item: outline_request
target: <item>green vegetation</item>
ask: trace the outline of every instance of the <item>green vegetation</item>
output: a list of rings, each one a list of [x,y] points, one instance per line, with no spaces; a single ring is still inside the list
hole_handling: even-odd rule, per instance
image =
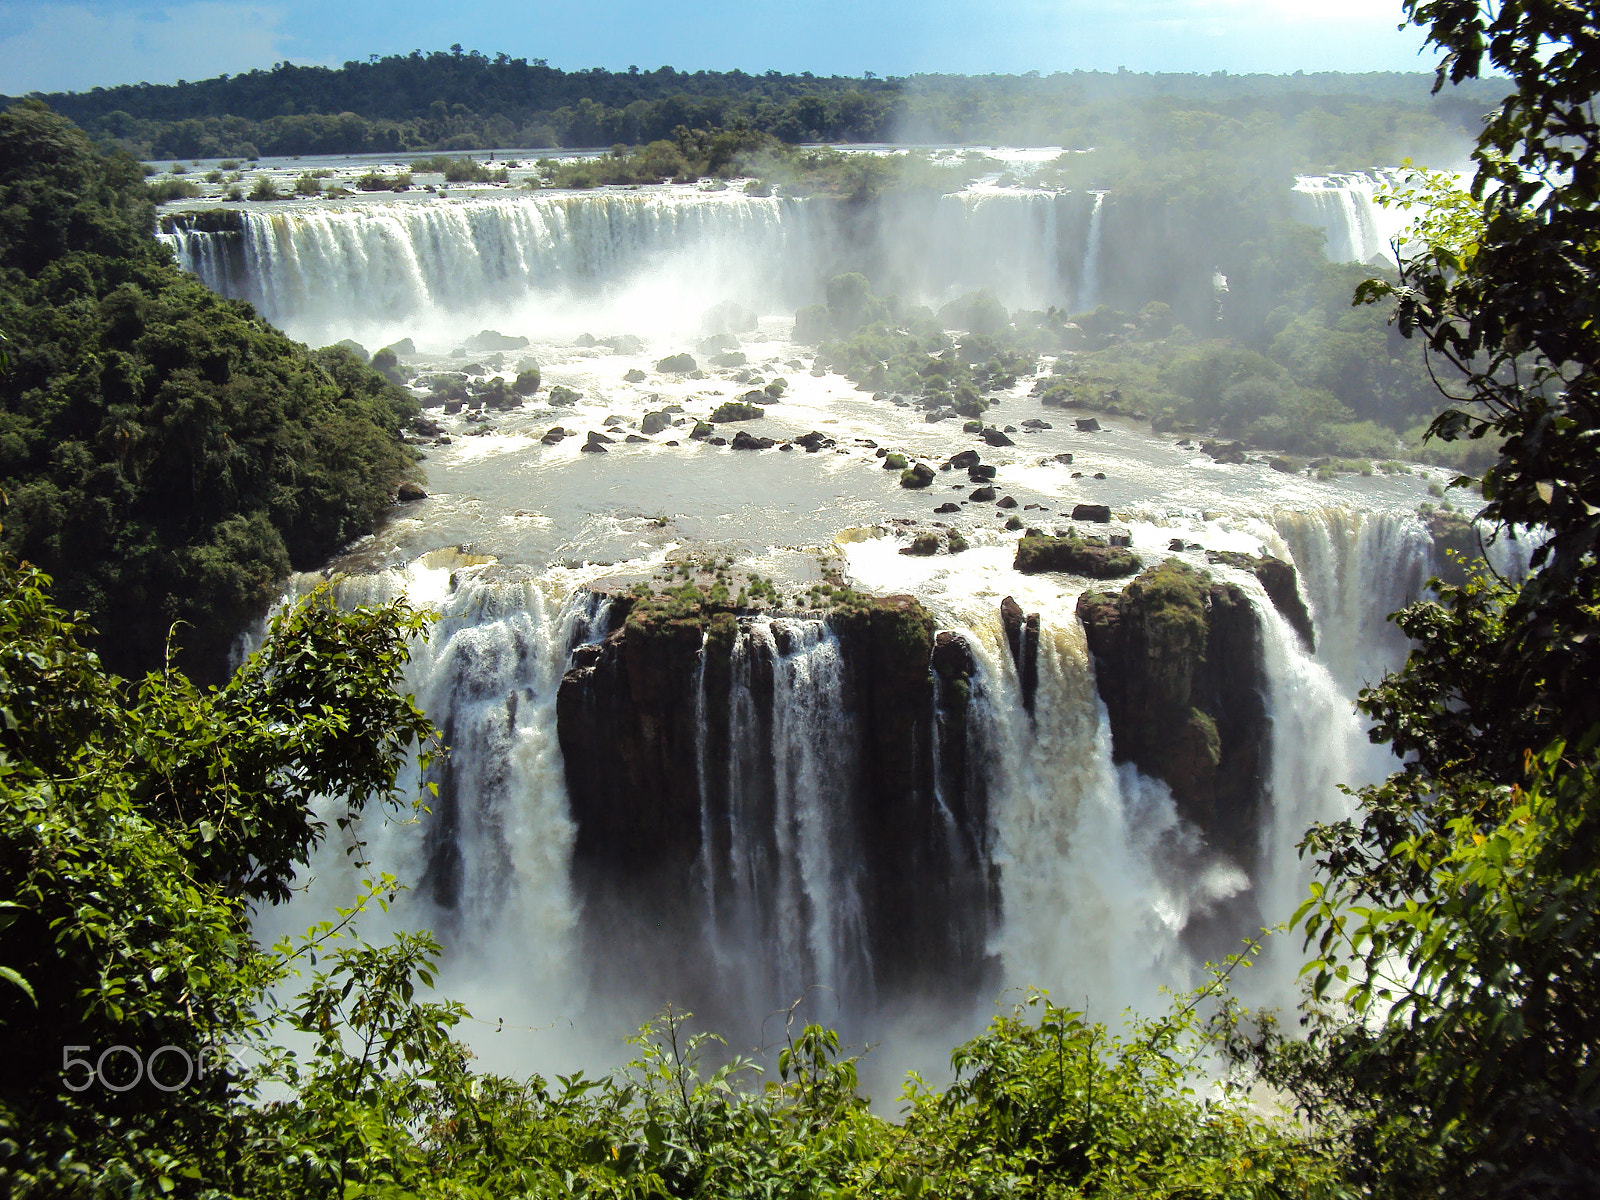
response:
[[[493,169],[467,156],[453,157],[443,155],[412,160],[411,173],[429,173],[442,174],[447,183],[504,183],[509,181],[508,171],[504,167]]]
[[[1081,538],[1077,537],[1026,536],[1018,541],[1013,568],[1024,574],[1062,572],[1097,579],[1114,578],[1138,573],[1143,567],[1142,561],[1128,548],[1110,545],[1098,537]],[[1016,528],[1023,527],[1018,518]]]
[[[151,235],[153,214],[138,164],[120,154],[100,157],[81,133],[34,102],[21,102],[0,114],[0,320],[11,337],[11,368],[0,376],[0,487],[9,502],[1,545],[51,573],[62,602],[88,612],[107,662],[118,670],[141,671],[163,662],[169,625],[185,623],[176,640],[197,667],[213,672],[244,622],[264,612],[290,568],[309,568],[373,526],[413,461],[399,439],[402,423],[416,412],[413,400],[340,347],[309,353],[260,321],[247,306],[220,299],[178,268]]]
[[[1469,460],[1444,448],[1423,444],[1422,435],[1439,399],[1420,346],[1405,339],[1391,323],[1393,305],[1351,307],[1346,297],[1372,268],[1325,263],[1305,271],[1298,286],[1283,288],[1261,326],[1230,338],[1198,338],[1183,326],[1165,333],[1153,303],[1135,320],[1106,307],[1073,318],[1087,349],[1057,364],[1052,374],[1037,381],[1032,392],[1047,406],[1148,416],[1160,430],[1212,431],[1260,450],[1392,459],[1401,446],[1408,457],[1436,460],[1452,456],[1462,466]],[[1474,447],[1480,466],[1487,462],[1487,447]]]
[[[454,48],[449,51],[389,56],[332,69],[290,65],[178,85],[134,85],[47,96],[47,102],[100,137],[114,139],[141,158],[196,158],[437,150],[451,152],[507,147],[608,147],[671,140],[680,125],[694,131],[748,129],[787,143],[834,141],[1001,144],[1108,146],[1114,142],[1179,140],[1202,128],[1220,140],[1266,144],[1282,157],[1316,167],[1337,163],[1359,169],[1471,138],[1480,115],[1500,99],[1505,89],[1485,82],[1430,101],[1424,76],[1413,74],[1254,76],[1072,72],[1039,77],[923,76],[895,79],[651,70],[567,72],[533,61]]]
[[[904,307],[897,300],[875,297],[867,279],[859,273],[845,273],[826,282],[826,302],[796,313],[795,340],[820,342],[817,364],[856,381],[859,390],[910,397],[918,407],[940,415],[978,417],[989,407],[984,394],[1014,386],[1019,376],[1035,372],[1039,342],[1059,335],[1064,318],[1020,311],[1013,318],[989,291],[973,293],[945,306],[937,316],[924,306]],[[946,326],[963,331],[957,339],[946,333]]]
[[[765,416],[764,408],[742,401],[728,401],[719,405],[710,415],[709,420],[713,423],[737,422],[761,419]]]
[[[1586,102],[1600,85],[1600,67],[1565,14],[1520,1],[1482,8],[1412,0],[1406,12],[1445,53],[1440,79],[1474,77],[1490,69],[1510,75],[1518,92],[1480,136],[1473,197],[1448,196],[1433,212],[1398,281],[1372,280],[1357,298],[1394,297],[1401,331],[1424,340],[1433,359],[1458,373],[1454,404],[1429,426],[1435,439],[1488,443],[1494,458],[1480,478],[1456,481],[1482,491],[1485,522],[1537,526],[1548,532],[1523,583],[1487,576],[1447,585],[1394,617],[1415,646],[1404,668],[1362,694],[1361,707],[1408,766],[1380,786],[1363,789],[1353,819],[1313,828],[1302,847],[1321,866],[1323,878],[1296,918],[1315,957],[1303,1016],[1306,1038],[1284,1038],[1269,1026],[1235,1043],[1317,1125],[1339,1129],[1357,1153],[1357,1182],[1376,1196],[1592,1196],[1600,1186],[1600,928],[1593,899],[1600,877],[1600,601],[1600,464],[1592,450],[1600,420],[1600,246],[1592,235],[1600,190],[1600,128]]]

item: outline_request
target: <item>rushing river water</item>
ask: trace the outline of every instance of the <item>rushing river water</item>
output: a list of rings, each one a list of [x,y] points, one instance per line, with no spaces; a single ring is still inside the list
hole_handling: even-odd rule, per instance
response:
[[[335,563],[346,603],[406,596],[440,615],[407,680],[452,744],[448,801],[414,822],[365,823],[370,861],[416,889],[386,917],[361,926],[434,927],[449,947],[441,987],[478,1013],[468,1035],[491,1067],[557,1069],[615,1061],[617,1036],[677,996],[675,983],[612,958],[571,878],[575,828],[556,725],[556,696],[574,648],[604,636],[607,613],[589,583],[650,577],[687,554],[715,555],[803,590],[825,562],[861,590],[916,595],[941,627],[964,635],[977,664],[967,748],[988,796],[979,826],[944,808],[952,847],[983,864],[973,895],[993,886],[995,914],[977,954],[993,963],[992,991],[975,1003],[875,1006],[873,951],[861,934],[864,872],[854,765],[860,756],[833,634],[819,618],[764,616],[741,626],[725,734],[698,711],[699,748],[682,767],[734,799],[701,810],[707,857],[682,879],[690,915],[666,929],[692,991],[712,995],[738,1047],[771,1041],[770,1013],[817,987],[816,1011],[858,1040],[882,1041],[880,1080],[911,1064],[935,1068],[953,1039],[974,1029],[1002,989],[1041,985],[1105,1018],[1201,980],[1204,957],[1256,931],[1217,926],[1229,912],[1285,919],[1307,884],[1294,847],[1306,823],[1347,811],[1338,784],[1377,780],[1393,763],[1368,743],[1350,701],[1406,652],[1384,615],[1416,596],[1434,565],[1432,540],[1415,513],[1438,471],[1319,480],[1253,463],[1226,466],[1139,423],[1105,419],[1095,433],[1029,397],[1025,378],[985,416],[1016,443],[1000,449],[811,368],[815,350],[791,341],[794,306],[814,294],[818,266],[843,244],[824,218],[791,202],[648,188],[635,193],[302,205],[251,214],[230,246],[187,227],[170,235],[190,267],[317,345],[346,337],[413,338],[421,374],[472,367],[508,378],[527,360],[541,365],[543,390],[511,412],[430,412],[449,439],[426,446],[427,492]],[[1211,566],[1259,609],[1271,755],[1256,862],[1233,861],[1185,825],[1164,785],[1116,763],[1075,603],[1086,580],[1015,572],[1009,515],[1047,531],[1065,526],[1075,503],[1108,504],[1147,563],[1172,555],[1204,567],[1206,549],[1272,553],[1293,563],[1317,629],[1317,652],[1309,655],[1247,573]],[[911,212],[923,226],[874,225],[878,254],[930,301],[986,283],[1018,302],[1071,306],[1096,286],[1100,197],[981,189]],[[718,404],[780,377],[788,388],[747,431],[782,441],[817,430],[833,447],[740,451],[687,437]],[[884,447],[933,466],[976,446],[1014,509],[972,500],[961,472],[940,472],[926,491],[905,490],[877,454]],[[360,874],[342,846],[327,845],[303,899],[262,919],[267,932],[303,926],[320,907],[347,900]],[[998,614],[1004,596],[1040,615],[1038,696],[1028,712]],[[744,363],[716,368],[701,343],[729,299],[760,317],[736,335]],[[1251,1000],[1290,999],[1294,954],[1283,946],[1245,988]],[[971,549],[921,559],[898,552],[936,521],[961,531]],[[518,350],[464,350],[462,341],[485,327],[529,342]],[[688,351],[700,377],[657,371],[658,359]],[[580,451],[589,430],[613,437],[604,454]],[[575,406],[545,403],[556,384],[580,393]],[[665,411],[673,424],[644,436],[644,414]],[[553,445],[541,439],[553,425],[579,433]],[[1518,547],[1496,550],[1515,569]]]

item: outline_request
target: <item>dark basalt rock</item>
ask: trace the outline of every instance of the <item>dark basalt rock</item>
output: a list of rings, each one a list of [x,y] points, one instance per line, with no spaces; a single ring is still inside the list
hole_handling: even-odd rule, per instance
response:
[[[1433,570],[1442,582],[1459,587],[1466,583],[1469,572],[1482,570],[1484,565],[1478,531],[1467,516],[1461,513],[1436,510],[1425,514],[1424,521],[1434,542]]]
[[[1014,497],[1008,495],[996,501],[996,507],[1003,509],[1014,509],[1018,507],[1018,503]]]
[[[915,535],[911,544],[900,549],[899,554],[914,556],[930,556],[938,554],[944,545],[943,539],[937,534],[930,532],[923,532]]]
[[[1002,623],[1010,652],[1017,671],[1024,708],[1032,716],[1034,711],[1038,677],[1037,669],[1040,617],[1039,613],[1025,614],[1013,597],[1007,596],[1001,602],[1000,610]]]
[[[1209,841],[1248,867],[1256,861],[1269,744],[1259,617],[1244,593],[1178,561],[1172,559],[1143,573],[1121,593],[1084,593],[1077,606],[1095,668],[1097,687],[1109,715],[1115,762],[1133,762],[1142,772],[1166,782],[1182,815],[1197,826]]]
[[[702,421],[696,421],[690,434],[690,439],[703,440],[709,438],[714,431],[714,427],[709,423]]]
[[[986,444],[992,447],[1001,447],[1012,446],[1016,443],[1003,432],[992,427],[985,429],[981,435]]]
[[[1097,432],[1101,430],[1101,426],[1096,418],[1091,417],[1076,419],[1075,424],[1078,431],[1083,432]]]
[[[741,762],[740,803],[749,837],[772,839],[777,764],[771,754],[777,659],[796,650],[769,625],[770,637],[747,636],[737,611],[616,595],[611,611],[628,613],[599,646],[575,653],[557,695],[557,728],[576,833],[572,873],[604,962],[616,963],[619,977],[644,972],[673,983],[700,1013],[715,1014],[719,997],[702,972],[682,969],[685,946],[703,935],[708,896],[731,896],[735,870],[730,842],[729,762]],[[976,996],[993,981],[986,946],[997,896],[989,871],[986,771],[967,761],[966,707],[977,673],[972,653],[958,634],[935,636],[933,620],[913,597],[864,599],[833,610],[826,618],[837,641],[848,720],[848,771],[837,832],[857,848],[862,919],[880,1000],[931,987]],[[735,672],[742,697],[738,723],[732,720]],[[767,890],[776,882],[762,873],[752,885]]]
[[[965,470],[977,466],[981,458],[976,450],[966,450],[953,455],[948,461],[948,465],[954,469]]]
[[[590,431],[587,435],[587,442],[591,445],[603,445],[614,444],[615,440],[607,435],[594,431]]]
[[[645,414],[641,421],[640,429],[643,434],[652,436],[666,429],[670,424],[670,418],[665,412],[653,411]]]
[[[558,444],[569,434],[562,427],[556,426],[547,431],[540,440],[543,444],[550,445]]]
[[[960,512],[960,505],[953,502],[947,502],[936,507],[935,513],[940,514],[951,514]]]
[[[415,502],[427,498],[427,493],[421,486],[412,481],[406,480],[399,484],[396,491],[396,501],[403,503]]]
[[[968,468],[969,480],[975,483],[988,483],[994,480],[998,468],[991,465],[978,464]]]
[[[1208,561],[1250,571],[1257,577],[1275,607],[1295,631],[1308,653],[1315,652],[1315,630],[1309,611],[1299,592],[1297,570],[1290,564],[1271,556],[1253,556],[1237,552],[1209,551],[1206,556]]]
[[[735,435],[731,443],[731,448],[737,450],[763,450],[773,448],[776,444],[775,440],[769,437],[756,437],[741,429]]]
[[[973,490],[970,494],[968,499],[975,502],[987,502],[994,501],[996,497],[996,489],[992,486],[986,485]]]
[[[1071,519],[1078,521],[1108,523],[1111,519],[1111,511],[1109,506],[1101,504],[1076,504],[1071,513]]]
[[[905,488],[919,489],[929,486],[934,480],[936,476],[932,468],[926,464],[918,462],[903,471],[900,477],[900,485]]]
[[[797,444],[803,446],[808,453],[816,453],[823,449],[836,447],[835,440],[817,431],[812,431],[792,440]]]
[[[1065,465],[1070,465],[1073,461],[1073,455],[1069,452],[1062,452],[1053,456],[1053,461]]]
[[[1028,419],[1021,422],[1021,427],[1026,430],[1037,431],[1054,429],[1051,423],[1038,419]]]
[[[580,449],[581,452],[588,453],[609,453],[606,449],[605,445],[595,442],[586,442]]]
[[[1142,561],[1127,548],[1110,546],[1096,539],[1080,539],[1073,537],[1024,537],[1019,541],[1013,568],[1024,574],[1062,572],[1097,579],[1114,578],[1134,574],[1143,568]]]
[[[630,434],[625,437],[624,441],[631,444],[636,443],[649,443],[649,438],[636,434]]]

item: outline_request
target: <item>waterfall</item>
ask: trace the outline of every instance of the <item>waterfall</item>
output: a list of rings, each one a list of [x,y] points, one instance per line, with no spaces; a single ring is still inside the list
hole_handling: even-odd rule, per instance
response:
[[[484,328],[537,330],[591,322],[649,332],[671,313],[694,324],[703,310],[728,299],[764,313],[789,312],[816,299],[819,280],[836,271],[867,269],[880,290],[934,305],[979,288],[993,287],[1008,306],[1065,305],[1063,249],[1060,243],[1062,195],[1016,189],[886,197],[868,209],[850,209],[828,198],[776,198],[649,187],[636,191],[440,200],[412,199],[228,212],[226,221],[169,216],[161,234],[182,265],[219,293],[248,301],[291,334],[318,343],[349,337],[379,345],[409,334],[460,338]]]
[[[1102,212],[1106,192],[1096,192],[1089,222],[1084,257],[1084,269],[1076,309],[1080,312],[1092,311],[1099,303],[1101,259],[1103,238],[1102,227]]]
[[[1395,259],[1392,242],[1410,220],[1409,214],[1400,209],[1380,207],[1375,200],[1378,192],[1390,183],[1393,172],[1370,172],[1297,177],[1293,189],[1298,215],[1307,223],[1323,229],[1326,235],[1326,253],[1329,261],[1371,263],[1377,260],[1393,265]]]
[[[1274,514],[1263,533],[1272,552],[1294,564],[1317,631],[1317,656],[1348,697],[1402,664],[1410,646],[1388,615],[1418,598],[1428,577],[1436,570],[1433,539],[1419,517],[1405,513],[1377,513],[1330,507],[1305,511],[1285,511]]]
[[[705,307],[720,299],[792,300],[785,276],[812,257],[810,222],[788,200],[654,189],[632,193],[385,202],[267,212],[242,210],[237,230],[195,229],[173,221],[164,235],[183,264],[216,291],[250,301],[269,319],[298,335],[400,334],[420,328],[458,331],[515,318],[531,326],[537,317],[578,300],[603,300],[625,320],[669,295],[709,295]]]
[[[838,642],[823,621],[760,617],[742,622],[731,650],[725,805],[718,806],[705,782],[717,767],[702,756],[702,878],[709,936],[725,986],[746,992],[746,1011],[762,1012],[802,997],[812,986],[822,986],[852,1011],[870,1005],[873,989],[870,942],[864,919],[853,770],[859,750],[846,704],[843,663]],[[702,660],[697,743],[705,747],[704,664]]]

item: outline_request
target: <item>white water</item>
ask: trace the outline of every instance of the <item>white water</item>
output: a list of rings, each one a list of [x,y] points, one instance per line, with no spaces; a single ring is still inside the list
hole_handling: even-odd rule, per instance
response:
[[[295,336],[324,344],[347,336],[374,346],[415,334],[419,342],[459,340],[487,326],[506,332],[577,332],[590,323],[654,334],[699,331],[702,312],[730,300],[762,314],[786,312],[815,300],[819,277],[869,262],[880,289],[931,305],[989,286],[1010,306],[1066,306],[1086,248],[1064,245],[1060,209],[1070,196],[1016,189],[978,189],[939,197],[886,199],[864,214],[836,201],[783,199],[664,186],[593,193],[409,200],[395,203],[298,204],[237,212],[244,233],[196,230],[179,223],[164,235],[181,264],[221,293],[247,300]]]
[[[317,342],[351,335],[371,346],[408,334],[439,357],[481,327],[534,335],[547,379],[585,392],[579,407],[497,414],[494,434],[443,416],[456,444],[429,448],[430,500],[406,508],[352,560],[364,574],[340,585],[349,603],[404,593],[444,615],[406,679],[455,748],[439,802],[413,823],[363,822],[369,859],[414,886],[392,913],[361,928],[435,928],[449,947],[441,989],[516,1031],[472,1038],[494,1069],[615,1064],[619,1034],[670,998],[639,976],[632,996],[593,996],[585,986],[584,913],[569,876],[575,834],[555,725],[555,695],[572,646],[604,631],[580,587],[602,569],[550,567],[563,560],[612,562],[646,576],[680,543],[732,546],[767,572],[843,527],[917,518],[969,487],[952,475],[921,495],[898,488],[863,438],[936,462],[968,441],[805,369],[782,329],[815,280],[785,273],[801,263],[810,271],[850,238],[866,243],[910,295],[932,300],[990,285],[1009,303],[1093,303],[1100,283],[1102,202],[1022,190],[975,189],[848,231],[826,206],[717,193],[648,189],[600,194],[249,209],[235,251],[218,234],[172,233],[187,266]],[[1116,764],[1074,606],[1083,581],[1016,575],[1004,513],[974,502],[949,519],[973,544],[962,556],[901,557],[907,536],[880,536],[839,548],[851,583],[879,593],[909,591],[970,643],[978,664],[967,747],[988,778],[988,855],[998,870],[1000,922],[989,934],[1001,988],[1039,985],[1104,1017],[1163,1004],[1159,989],[1193,986],[1222,920],[1252,907],[1269,924],[1288,916],[1306,885],[1293,845],[1307,822],[1343,812],[1337,784],[1367,782],[1387,769],[1350,710],[1355,690],[1401,660],[1406,646],[1383,615],[1415,596],[1433,567],[1431,539],[1412,513],[1426,476],[1318,481],[1253,465],[1227,467],[1109,420],[1101,433],[1019,432],[1015,449],[985,455],[1025,521],[1055,527],[1078,501],[1113,503],[1145,561],[1159,561],[1176,535],[1196,566],[1207,549],[1269,550],[1296,563],[1319,636],[1308,656],[1248,576],[1231,576],[1260,606],[1273,748],[1259,864],[1230,862],[1182,820],[1164,786]],[[893,1030],[871,1007],[878,979],[864,931],[856,744],[835,640],[817,620],[747,619],[736,646],[727,762],[711,762],[703,690],[699,699],[702,860],[689,879],[705,924],[693,932],[727,1008],[758,1021],[813,984],[829,989],[863,1038]],[[836,452],[741,454],[668,437],[594,456],[538,441],[551,422],[599,427],[614,412],[618,436],[666,398],[695,419],[750,382],[727,370],[703,380],[623,378],[681,344],[661,342],[634,356],[574,348],[558,331],[699,330],[705,308],[729,298],[773,316],[743,337],[751,368],[791,384],[756,432],[785,437],[815,427],[840,440]],[[997,617],[1002,595],[1042,615],[1036,711],[1027,714]],[[286,930],[349,900],[363,869],[330,843],[305,901],[270,919]],[[995,997],[988,995],[925,1035],[941,1058]],[[1291,999],[1292,954],[1255,977],[1254,1000]],[[997,422],[1040,414],[1024,382],[996,408]],[[465,542],[520,566],[492,565],[437,548]],[[725,781],[733,807],[716,811],[704,783]],[[771,705],[756,698],[759,665],[772,675]],[[1071,449],[1080,478],[1048,456]]]
[[[1412,218],[1405,209],[1381,207],[1375,197],[1397,177],[1395,170],[1297,177],[1294,187],[1299,219],[1323,229],[1326,235],[1325,251],[1330,261],[1395,264],[1396,257],[1393,245]]]
[[[1106,193],[1096,191],[1089,224],[1083,274],[1077,306],[1077,311],[1091,311],[1099,302],[1101,262],[1103,251],[1102,213]]]
[[[731,753],[725,768],[729,802],[725,831],[711,828],[719,819],[706,801],[705,779],[718,767],[705,759],[703,689],[701,693],[702,861],[700,865],[709,941],[723,986],[744,993],[744,1012],[759,1015],[816,987],[856,1004],[870,1003],[873,979],[859,892],[862,865],[853,827],[851,770],[858,752],[843,694],[843,666],[837,641],[823,621],[759,617],[743,623],[732,653],[732,691],[728,717]],[[755,694],[758,659],[774,671],[770,734],[763,743],[749,735],[764,724]],[[709,861],[724,838],[729,849],[726,862]],[[726,892],[719,894],[717,880],[727,880]],[[774,632],[789,644],[781,651]],[[762,784],[771,780],[770,798]]]

